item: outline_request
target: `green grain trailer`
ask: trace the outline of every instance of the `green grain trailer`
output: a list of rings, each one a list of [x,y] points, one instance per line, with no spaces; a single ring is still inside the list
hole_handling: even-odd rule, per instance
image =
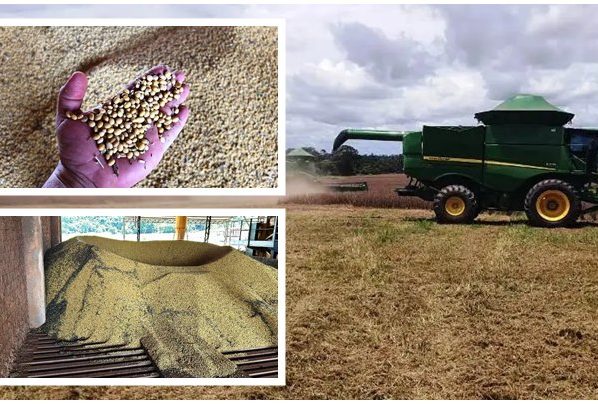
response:
[[[598,130],[563,127],[575,116],[548,103],[543,97],[531,95],[516,95],[489,111],[476,113],[474,117],[484,125],[476,126],[424,126],[421,132],[402,132],[346,129],[338,134],[332,150],[336,150],[346,141],[352,139],[395,141],[403,142],[404,171],[410,178],[409,186],[395,190],[402,196],[414,196],[433,202],[434,210],[438,221],[444,223],[471,223],[481,210],[518,211],[524,210],[532,224],[547,227],[565,226],[574,223],[582,213],[595,210],[595,206],[582,211],[582,202],[598,205],[597,172]]]

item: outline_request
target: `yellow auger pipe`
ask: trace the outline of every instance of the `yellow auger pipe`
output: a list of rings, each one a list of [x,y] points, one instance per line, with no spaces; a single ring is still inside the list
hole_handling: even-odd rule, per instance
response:
[[[185,238],[186,229],[187,225],[187,216],[176,216],[175,221],[175,230],[176,240],[184,240]]]

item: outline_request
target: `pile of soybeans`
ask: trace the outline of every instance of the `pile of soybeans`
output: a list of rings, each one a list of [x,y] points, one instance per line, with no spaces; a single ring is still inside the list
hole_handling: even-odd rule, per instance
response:
[[[277,311],[278,295],[276,270],[257,261],[232,248],[187,241],[157,241],[143,242],[121,241],[96,237],[76,237],[51,248],[45,255],[47,319],[44,330],[54,337],[65,340],[84,339],[89,342],[122,343],[132,346],[144,345],[163,374],[168,377],[217,377],[236,376],[236,366],[221,354],[222,351],[263,347],[277,345]]]
[[[98,149],[104,156],[109,166],[113,166],[118,158],[126,158],[130,161],[137,160],[143,164],[145,160],[138,158],[150,149],[150,142],[146,135],[149,128],[155,124],[160,142],[165,143],[165,132],[169,131],[178,120],[179,107],[172,108],[172,114],[165,113],[163,109],[169,102],[179,99],[183,91],[182,83],[178,81],[172,72],[167,71],[162,74],[149,74],[135,80],[130,86],[108,101],[98,106],[88,113],[67,111],[66,115],[69,119],[87,124],[92,132],[92,138],[98,144]]]
[[[73,26],[67,27],[0,27],[0,93],[0,131],[2,138],[0,145],[0,187],[41,187],[58,163],[55,127],[56,102],[59,90],[75,71],[82,71],[89,77],[89,86],[81,110],[86,111],[122,92],[124,85],[160,63],[185,72],[185,83],[189,83],[191,92],[185,103],[191,112],[185,127],[154,170],[136,187],[223,187],[250,187],[269,188],[278,186],[278,35],[276,27],[194,27]]]

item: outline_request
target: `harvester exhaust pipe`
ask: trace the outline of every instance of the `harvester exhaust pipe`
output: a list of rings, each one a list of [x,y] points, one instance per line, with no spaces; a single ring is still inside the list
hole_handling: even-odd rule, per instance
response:
[[[396,131],[370,130],[347,129],[343,129],[337,136],[334,142],[332,151],[334,152],[340,148],[346,141],[353,139],[370,140],[393,141],[402,141],[404,136],[410,132]]]

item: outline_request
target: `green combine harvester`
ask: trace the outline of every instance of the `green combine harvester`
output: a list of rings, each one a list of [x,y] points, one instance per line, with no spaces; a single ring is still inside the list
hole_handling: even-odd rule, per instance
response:
[[[395,190],[401,196],[415,196],[431,202],[438,221],[442,223],[471,223],[482,210],[524,211],[532,224],[545,227],[571,226],[583,213],[598,210],[596,205],[582,210],[582,202],[598,205],[597,178],[598,130],[563,127],[575,116],[548,103],[543,97],[531,95],[516,95],[491,110],[477,113],[474,117],[484,124],[479,126],[424,126],[422,131],[406,132],[346,129],[339,133],[334,143],[333,152],[349,139],[379,140],[403,142],[404,172],[411,178],[408,186]]]

